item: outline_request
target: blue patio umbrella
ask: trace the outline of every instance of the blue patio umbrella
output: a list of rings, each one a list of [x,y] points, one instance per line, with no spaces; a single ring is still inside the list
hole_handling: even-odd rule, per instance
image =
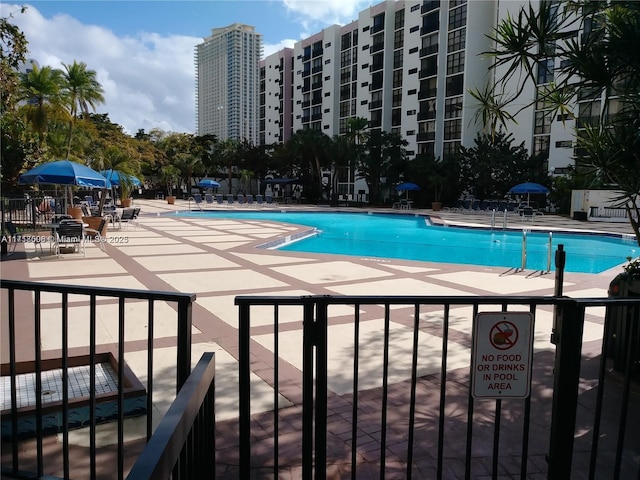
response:
[[[42,164],[32,169],[21,175],[18,180],[18,184],[42,184],[57,185],[78,186],[88,188],[110,188],[110,182],[106,177],[87,166],[67,160],[60,160]]]
[[[529,200],[530,194],[548,194],[549,192],[548,188],[540,184],[531,182],[526,182],[517,185],[511,188],[508,193],[511,193],[521,195],[527,194],[527,204],[529,204]]]
[[[119,187],[124,179],[128,179],[129,183],[137,187],[141,185],[141,181],[136,177],[132,175],[124,173],[117,170],[110,169],[99,172],[103,175],[108,179],[109,179],[112,184]]]
[[[395,188],[396,191],[405,191],[406,193],[407,199],[408,197],[408,192],[411,191],[418,191],[421,189],[420,188],[417,184],[409,182],[398,184]]]
[[[217,181],[207,178],[203,178],[205,179],[200,180],[197,185],[202,188],[210,188],[219,187],[220,185]]]

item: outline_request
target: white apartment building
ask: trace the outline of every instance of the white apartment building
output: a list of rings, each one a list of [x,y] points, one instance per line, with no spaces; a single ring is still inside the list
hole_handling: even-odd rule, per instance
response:
[[[195,47],[196,87],[196,117],[197,135],[213,134],[221,141],[229,138],[241,140],[246,139],[254,144],[258,144],[259,80],[259,62],[262,55],[262,36],[251,26],[236,23],[225,27],[212,29],[211,35]]]
[[[346,119],[356,116],[368,119],[370,128],[399,133],[408,143],[409,157],[426,152],[444,158],[462,145],[470,148],[482,126],[476,119],[477,102],[468,91],[481,88],[502,73],[489,70],[491,60],[482,54],[492,47],[488,36],[499,21],[530,2],[515,0],[504,2],[484,0],[425,0],[421,1],[386,1],[361,11],[356,21],[344,26],[331,26],[295,44],[290,68],[288,51],[278,52],[261,61],[261,85],[260,141],[266,143],[286,141],[295,131],[305,128],[318,129],[330,136],[346,133]],[[548,153],[548,170],[560,174],[571,163],[573,127],[572,123],[550,122],[549,114],[532,107],[517,115],[517,123],[507,127],[514,135],[516,144],[523,142],[530,153]],[[553,64],[539,67],[538,84],[553,81]],[[535,98],[536,85],[531,84],[527,99]],[[291,89],[276,80],[291,78]],[[348,193],[355,193],[353,185]]]

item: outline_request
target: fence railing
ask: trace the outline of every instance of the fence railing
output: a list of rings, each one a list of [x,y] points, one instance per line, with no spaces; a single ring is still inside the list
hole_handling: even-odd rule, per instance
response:
[[[96,478],[98,452],[102,463],[109,462],[113,478],[123,479],[135,456],[131,453],[142,449],[159,420],[189,377],[191,370],[192,305],[196,295],[189,294],[24,282],[2,279],[0,283],[2,308],[0,340],[3,381],[9,384],[2,408],[3,476],[18,478],[27,471],[40,477],[45,473],[65,478]],[[77,429],[88,438],[89,460],[74,452],[69,429]],[[116,448],[99,446],[97,436],[102,423],[115,424]],[[56,448],[44,448],[43,437],[55,434],[62,437]],[[146,414],[145,421],[132,426],[126,419]],[[30,438],[35,442],[34,448],[24,449],[20,443]],[[52,472],[50,465],[60,465],[60,471]],[[166,361],[167,355],[174,355],[167,368]],[[138,440],[125,441],[125,429],[128,436]],[[165,348],[157,350],[158,341]]]
[[[556,297],[398,297],[344,296],[274,297],[236,297],[239,308],[240,434],[240,478],[249,478],[258,469],[271,468],[276,479],[283,469],[302,464],[302,479],[325,479],[337,464],[343,477],[392,478],[445,478],[454,469],[459,478],[508,475],[525,479],[534,474],[556,479],[605,475],[609,478],[635,478],[640,471],[640,445],[630,420],[639,415],[640,401],[630,390],[633,372],[639,369],[637,353],[626,357],[627,370],[614,378],[610,372],[612,310],[624,307],[633,338],[640,327],[640,299],[575,299]],[[475,399],[470,382],[477,363],[472,356],[476,314],[483,312],[531,312],[534,333],[531,394],[525,398]],[[251,416],[251,372],[258,372],[274,389],[270,412]],[[280,430],[292,424],[301,424],[299,456]],[[518,366],[515,373],[489,372],[499,376],[496,387],[504,389],[526,369]],[[302,339],[292,334],[288,322],[302,321]],[[289,404],[295,405],[289,417],[286,413]],[[265,435],[265,425],[273,425]]]
[[[148,480],[213,479],[216,475],[214,433],[215,429],[214,406],[214,384],[215,370],[214,353],[207,352],[203,354],[165,416],[126,478],[133,480]]]
[[[590,209],[589,217],[598,218],[628,218],[628,214],[626,208],[612,207],[603,207],[591,206]],[[632,211],[632,213],[635,217],[635,212]]]
[[[42,196],[15,198],[6,198],[4,197],[0,199],[1,222],[11,222],[21,229],[36,229],[45,224],[50,223],[53,216],[66,213],[66,200],[62,197],[55,197],[47,195]]]

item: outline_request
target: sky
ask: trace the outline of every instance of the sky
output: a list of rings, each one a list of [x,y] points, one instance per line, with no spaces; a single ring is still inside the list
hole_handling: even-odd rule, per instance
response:
[[[238,23],[252,25],[263,37],[264,52],[266,56],[320,31],[331,24],[346,24],[356,19],[358,12],[380,1],[360,0],[213,0],[182,1],[144,0],[96,0],[54,1],[45,0],[19,4],[2,1],[0,5],[0,16],[11,17],[11,22],[20,28],[29,43],[28,58],[36,60],[39,65],[63,69],[63,63],[84,62],[88,69],[96,71],[97,80],[103,86],[105,102],[97,106],[95,113],[107,113],[111,121],[122,126],[127,134],[134,135],[140,128],[148,132],[155,127],[168,132],[195,133],[195,81],[194,48],[216,28]],[[27,6],[26,13],[20,14],[21,5]]]

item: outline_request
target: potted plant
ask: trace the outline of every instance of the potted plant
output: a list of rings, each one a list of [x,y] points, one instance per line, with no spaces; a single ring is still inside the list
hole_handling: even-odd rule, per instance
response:
[[[631,257],[627,257],[628,264],[623,266],[623,272],[617,275],[609,285],[609,296],[614,297],[636,296],[640,296],[640,257],[633,259]]]
[[[119,187],[120,191],[120,202],[122,207],[126,208],[130,207],[132,202],[131,193],[134,186],[130,179],[123,175],[120,178],[120,183]]]
[[[176,198],[173,194],[173,186],[178,182],[180,172],[174,165],[168,165],[161,168],[161,175],[163,180],[166,184],[167,188],[167,204],[174,204]]]

